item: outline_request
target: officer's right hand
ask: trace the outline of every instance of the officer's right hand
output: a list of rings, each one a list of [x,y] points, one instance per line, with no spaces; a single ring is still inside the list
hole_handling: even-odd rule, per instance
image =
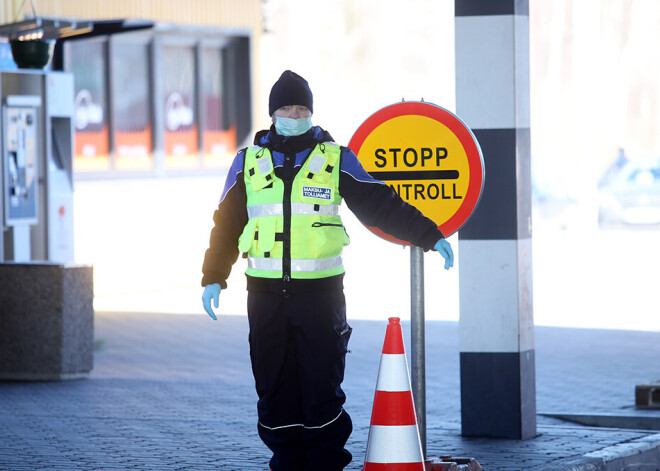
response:
[[[434,246],[434,250],[439,252],[443,257],[445,259],[445,263],[444,268],[447,270],[453,266],[454,255],[450,244],[444,238],[439,240]]]
[[[217,309],[219,305],[219,297],[221,289],[220,284],[217,283],[213,284],[205,285],[204,290],[202,297],[203,306],[208,315],[214,320],[218,320],[212,309],[211,305],[211,301],[213,299],[215,308]]]

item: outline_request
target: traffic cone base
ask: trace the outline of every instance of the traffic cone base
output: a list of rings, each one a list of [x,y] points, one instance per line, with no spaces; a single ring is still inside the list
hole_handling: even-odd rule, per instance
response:
[[[425,466],[421,463],[366,463],[362,471],[425,471]]]
[[[365,471],[369,470],[372,464],[387,464],[392,465],[392,469],[400,470],[415,469],[419,469],[423,470],[423,466],[417,425],[387,426],[372,425],[370,432],[370,445],[367,449]],[[399,466],[405,465],[410,466],[414,465],[418,467],[395,468],[394,465]]]

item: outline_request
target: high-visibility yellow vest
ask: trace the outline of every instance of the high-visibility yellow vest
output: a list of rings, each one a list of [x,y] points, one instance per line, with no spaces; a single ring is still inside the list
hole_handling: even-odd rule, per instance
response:
[[[333,142],[317,143],[289,186],[275,176],[271,153],[267,148],[253,146],[247,149],[245,156],[244,176],[247,198],[248,221],[239,239],[239,250],[248,256],[247,275],[268,278],[314,279],[337,275],[344,272],[341,255],[344,246],[348,245],[349,239],[339,216],[339,207],[342,199],[339,193],[340,146]]]

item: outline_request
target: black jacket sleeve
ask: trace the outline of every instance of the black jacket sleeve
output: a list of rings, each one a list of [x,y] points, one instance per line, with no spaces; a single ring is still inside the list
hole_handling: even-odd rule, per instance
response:
[[[239,152],[228,174],[222,198],[213,216],[214,226],[211,232],[209,247],[206,251],[202,268],[203,276],[201,284],[204,286],[218,282],[224,290],[227,286],[226,281],[231,271],[232,266],[236,261],[239,255],[238,240],[248,220],[246,205],[247,200],[242,166],[243,156]]]
[[[342,147],[340,181],[340,192],[348,207],[364,225],[378,228],[384,232],[399,239],[420,247],[427,251],[433,248],[437,241],[445,237],[434,222],[422,214],[418,209],[402,200],[397,193],[384,183],[374,179],[364,169],[353,152],[349,149]]]

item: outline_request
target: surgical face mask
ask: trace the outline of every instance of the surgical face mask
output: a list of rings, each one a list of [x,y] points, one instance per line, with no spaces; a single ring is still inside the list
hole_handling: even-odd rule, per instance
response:
[[[299,136],[311,129],[312,125],[311,117],[294,119],[293,118],[275,117],[275,127],[278,134],[285,136]]]

